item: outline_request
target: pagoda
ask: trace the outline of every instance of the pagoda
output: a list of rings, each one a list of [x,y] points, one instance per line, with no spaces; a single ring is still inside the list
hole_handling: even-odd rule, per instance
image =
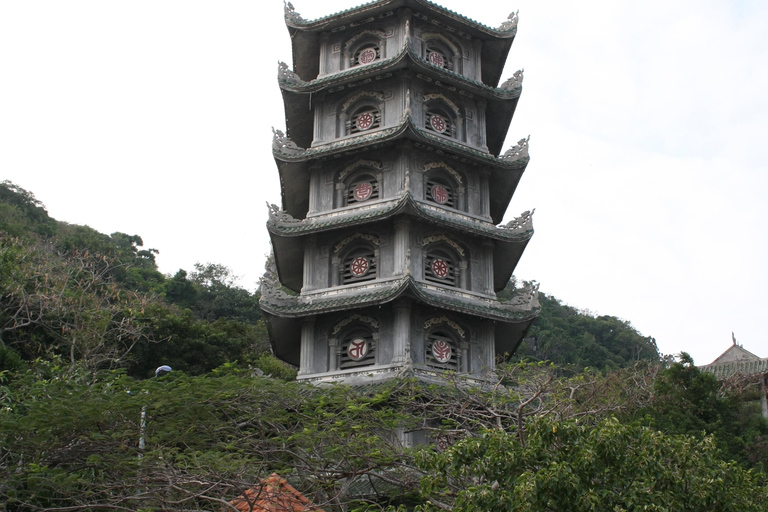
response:
[[[533,233],[530,211],[505,224],[500,224],[528,162],[528,139],[522,140],[502,154],[502,147],[522,89],[521,70],[499,85],[503,67],[517,30],[517,14],[512,15],[498,28],[489,27],[425,0],[379,0],[313,21],[304,20],[288,2],[284,16],[292,42],[293,68],[281,62],[277,73],[285,108],[287,132],[274,131],[273,150],[281,182],[282,206],[270,205],[267,225],[273,249],[273,265],[262,280],[261,303],[275,356],[299,368],[298,380],[314,382],[371,383],[406,373],[427,380],[439,380],[449,373],[480,384],[497,363],[514,352],[539,311],[537,286],[527,286],[505,301],[499,299]]]

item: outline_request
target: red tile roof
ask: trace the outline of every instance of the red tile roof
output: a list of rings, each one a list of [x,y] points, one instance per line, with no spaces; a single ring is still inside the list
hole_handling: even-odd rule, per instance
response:
[[[262,479],[260,487],[249,489],[242,495],[229,503],[239,511],[244,512],[325,512],[315,506],[302,494],[294,488],[284,479],[273,473],[267,479]]]

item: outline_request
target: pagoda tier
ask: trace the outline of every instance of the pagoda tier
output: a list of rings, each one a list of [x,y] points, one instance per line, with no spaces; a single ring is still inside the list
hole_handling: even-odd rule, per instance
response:
[[[514,351],[539,310],[536,287],[528,287],[504,302],[495,295],[505,288],[533,233],[530,211],[506,225],[499,226],[528,162],[527,138],[499,157],[521,90],[522,72],[496,88],[516,29],[517,17],[513,16],[498,29],[491,29],[423,0],[382,0],[311,22],[303,20],[288,3],[285,18],[293,41],[294,70],[281,63],[278,80],[283,94],[288,136],[276,130],[272,148],[280,175],[283,208],[270,206],[269,230],[274,254],[274,267],[262,283],[262,307],[276,356],[300,367],[300,380],[366,382],[408,371],[430,378],[448,370],[476,380],[495,367],[497,358]]]
[[[338,70],[331,56],[336,48],[322,43],[339,32],[355,33],[393,18],[407,18],[412,12],[417,31],[424,26],[427,32],[444,33],[463,40],[469,40],[478,53],[472,60],[472,65],[461,69],[471,78],[493,87],[498,84],[510,49],[517,31],[517,14],[513,13],[497,28],[491,28],[426,0],[378,0],[315,20],[305,20],[288,4],[286,8],[285,21],[291,36],[294,70],[303,80],[310,80]],[[398,36],[396,26],[384,33],[389,36]]]

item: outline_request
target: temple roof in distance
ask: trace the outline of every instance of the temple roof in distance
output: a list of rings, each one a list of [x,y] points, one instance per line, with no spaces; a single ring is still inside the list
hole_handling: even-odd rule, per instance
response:
[[[317,77],[319,70],[319,34],[323,31],[340,30],[359,18],[388,17],[400,8],[407,7],[418,13],[424,13],[432,23],[460,27],[459,35],[466,35],[483,40],[482,56],[482,82],[494,88],[498,83],[508,54],[517,31],[517,14],[513,13],[497,28],[492,28],[426,0],[378,0],[314,20],[304,20],[289,2],[285,6],[285,20],[292,40],[294,68],[297,74],[306,80]]]

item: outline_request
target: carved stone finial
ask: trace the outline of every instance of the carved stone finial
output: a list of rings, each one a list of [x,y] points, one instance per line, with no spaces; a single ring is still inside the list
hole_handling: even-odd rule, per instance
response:
[[[284,0],[284,15],[286,20],[293,22],[302,22],[304,21],[300,14],[301,13],[296,12],[294,7],[291,2],[287,2]]]
[[[294,84],[300,84],[304,83],[298,76],[296,73],[289,69],[287,64],[281,61],[278,61],[278,80],[283,81]]]
[[[300,148],[286,135],[281,130],[277,130],[273,127],[272,129],[273,133],[273,149],[285,153],[295,154],[306,151],[302,148]]]
[[[530,135],[527,138],[519,140],[517,144],[509,149],[504,154],[501,158],[504,160],[516,160],[528,156],[528,150]]]
[[[278,207],[277,205],[266,202],[269,210],[269,220],[282,223],[293,223],[302,222],[299,220],[294,218],[289,214]]]
[[[510,14],[507,19],[500,25],[499,30],[504,31],[510,31],[516,29],[518,22],[519,18],[518,16],[519,10]]]
[[[513,90],[517,88],[521,87],[523,80],[523,76],[524,70],[522,69],[513,73],[513,76],[501,84],[500,89],[505,90]]]
[[[527,211],[523,212],[520,216],[516,218],[504,225],[499,227],[502,229],[506,229],[523,232],[533,230],[532,221],[532,216],[535,211],[535,209]]]

